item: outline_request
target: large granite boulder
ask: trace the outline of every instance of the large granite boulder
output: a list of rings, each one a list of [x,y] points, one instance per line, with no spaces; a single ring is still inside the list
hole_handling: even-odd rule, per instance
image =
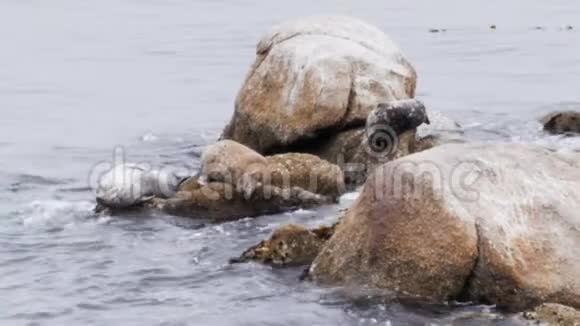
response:
[[[580,157],[560,155],[538,146],[518,144],[448,144],[379,166],[367,181],[361,194],[311,266],[308,277],[323,284],[372,287],[391,291],[398,297],[417,297],[438,302],[454,299],[491,303],[519,311],[542,302],[553,302],[580,308],[580,254]]]
[[[380,30],[354,18],[338,16],[320,16],[301,19],[276,26],[262,37],[257,47],[257,57],[237,97],[234,114],[221,138],[234,140],[250,147],[263,154],[282,152],[307,140],[335,134],[345,130],[364,126],[368,114],[380,103],[413,97],[417,78],[415,70],[395,43]]]

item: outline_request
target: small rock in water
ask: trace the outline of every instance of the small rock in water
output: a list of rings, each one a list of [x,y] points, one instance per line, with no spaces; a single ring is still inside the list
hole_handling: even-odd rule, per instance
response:
[[[543,304],[535,308],[534,311],[525,312],[521,314],[524,320],[535,322],[536,324],[549,325],[575,326],[580,324],[580,311],[576,310],[573,308],[557,304],[547,303],[549,304]]]
[[[490,25],[490,29],[495,30],[497,29],[497,26],[495,25]]]
[[[247,250],[238,258],[231,259],[229,263],[240,263],[252,261],[279,267],[286,266],[297,266],[310,264],[316,257],[321,249],[323,244],[333,235],[335,226],[322,226],[316,229],[309,230],[299,225],[290,224],[282,227],[274,232],[270,239],[263,241]]]
[[[566,28],[566,30],[572,30],[575,28],[571,25],[567,25]]]
[[[534,30],[545,30],[545,27],[541,26],[535,26],[531,29]]]

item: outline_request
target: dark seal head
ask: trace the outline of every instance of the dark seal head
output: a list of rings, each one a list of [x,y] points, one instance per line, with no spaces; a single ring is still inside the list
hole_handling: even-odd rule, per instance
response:
[[[425,106],[422,102],[414,99],[410,99],[408,100],[402,100],[379,104],[377,108],[370,113],[367,119],[367,129],[368,129],[378,126],[385,126],[390,128],[398,135],[399,135],[406,131],[415,129],[424,123],[429,125],[430,123]]]
[[[424,104],[418,100],[410,99],[379,104],[377,108],[370,113],[367,119],[366,126],[366,130],[367,144],[373,155],[388,156],[394,154],[399,146],[400,140],[412,136],[414,139],[416,128],[423,124],[430,124]]]

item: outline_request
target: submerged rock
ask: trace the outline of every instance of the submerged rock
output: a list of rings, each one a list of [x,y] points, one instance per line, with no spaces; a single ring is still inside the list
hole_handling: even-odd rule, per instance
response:
[[[572,111],[560,111],[558,112],[554,112],[547,115],[540,120],[544,127],[544,131],[548,132],[552,134],[580,134],[580,112]]]
[[[257,57],[237,97],[235,113],[222,135],[222,139],[231,139],[246,145],[263,154],[282,151],[299,143],[311,139],[324,138],[355,127],[363,127],[368,114],[379,103],[414,97],[417,73],[401,51],[391,39],[378,29],[356,19],[338,16],[320,16],[306,18],[279,25],[263,36],[257,47]]]
[[[253,261],[279,267],[307,265],[311,263],[318,254],[325,241],[329,239],[334,230],[334,226],[323,226],[313,230],[309,230],[301,226],[292,224],[286,225],[275,231],[269,239],[261,242],[257,245],[252,247],[243,253],[240,258],[230,260],[233,263],[239,263]]]
[[[531,322],[536,325],[575,326],[580,326],[580,311],[569,307],[557,304],[542,304],[534,309],[533,311],[522,313],[523,318]]]
[[[580,256],[576,253],[580,245],[580,161],[571,160],[538,146],[515,144],[455,144],[445,145],[384,164],[368,179],[360,196],[312,264],[308,278],[323,284],[354,286],[367,286],[391,291],[401,297],[418,297],[437,302],[458,299],[489,303],[520,311],[541,302],[554,302],[580,308]]]
[[[198,177],[192,177],[184,183],[176,195],[168,199],[155,198],[148,203],[149,208],[163,211],[169,214],[186,217],[210,219],[215,222],[221,222],[234,220],[247,217],[252,217],[283,212],[301,208],[307,208],[336,203],[336,198],[313,193],[298,187],[282,188],[270,185],[257,185],[254,191],[249,197],[233,185],[221,182],[200,183]]]

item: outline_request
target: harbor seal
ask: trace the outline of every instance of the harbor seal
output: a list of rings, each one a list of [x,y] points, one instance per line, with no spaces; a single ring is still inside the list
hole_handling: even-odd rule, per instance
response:
[[[141,165],[130,163],[118,164],[102,175],[98,182],[96,190],[97,204],[97,211],[100,211],[99,207],[104,207],[116,209],[124,209],[139,206],[152,197],[167,198],[175,194],[175,192],[181,180],[176,174],[166,169],[148,169]]]
[[[387,155],[395,153],[399,145],[399,141],[402,136],[408,132],[415,132],[418,127],[423,124],[431,124],[427,114],[425,106],[422,102],[414,99],[405,100],[393,101],[379,104],[367,117],[366,126],[366,135],[369,148],[374,154]]]
[[[371,128],[378,125],[391,127],[395,133],[399,135],[406,131],[415,129],[423,124],[431,124],[427,114],[425,106],[422,102],[414,99],[394,101],[379,104],[376,109],[370,113],[367,119],[367,128]]]

